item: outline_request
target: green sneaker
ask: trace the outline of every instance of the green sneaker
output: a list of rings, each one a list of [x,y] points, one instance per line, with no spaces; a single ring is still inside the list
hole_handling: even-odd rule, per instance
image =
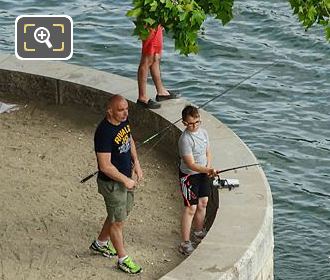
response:
[[[112,246],[111,242],[108,241],[107,245],[105,246],[100,246],[95,239],[91,245],[90,244],[90,249],[95,252],[104,256],[105,257],[112,257],[117,255],[116,249]]]
[[[128,256],[122,263],[118,263],[120,262],[118,260],[117,266],[119,269],[127,273],[132,274],[137,274],[141,272],[142,272],[142,267],[141,267],[137,264]]]

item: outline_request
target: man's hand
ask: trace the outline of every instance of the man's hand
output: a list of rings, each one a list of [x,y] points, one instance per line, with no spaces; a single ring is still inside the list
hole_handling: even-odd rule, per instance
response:
[[[127,189],[131,190],[135,187],[136,183],[133,179],[129,178],[126,178],[128,179],[124,181],[124,185]]]
[[[143,174],[139,161],[137,161],[134,163],[133,172],[134,173],[135,173],[137,177],[137,180],[138,182],[143,179]]]

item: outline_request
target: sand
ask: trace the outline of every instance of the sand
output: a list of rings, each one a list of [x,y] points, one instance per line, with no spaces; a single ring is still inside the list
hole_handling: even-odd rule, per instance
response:
[[[92,254],[88,248],[91,242],[96,238],[103,223],[106,213],[102,196],[98,194],[95,177],[84,184],[79,182],[82,178],[96,170],[96,163],[93,148],[93,136],[96,126],[103,116],[80,107],[71,107],[32,103],[19,104],[20,110],[12,112],[0,114],[1,164],[0,174],[1,178],[0,198],[0,279],[132,279],[132,277],[116,269],[115,265],[117,258],[107,258]],[[182,203],[178,189],[177,172],[174,164],[153,149],[143,145],[138,151],[145,178],[135,193],[135,206],[125,225],[124,235],[127,252],[145,269],[143,273],[133,277],[137,279],[157,279],[178,265],[184,258],[177,250],[180,238],[180,219]]]

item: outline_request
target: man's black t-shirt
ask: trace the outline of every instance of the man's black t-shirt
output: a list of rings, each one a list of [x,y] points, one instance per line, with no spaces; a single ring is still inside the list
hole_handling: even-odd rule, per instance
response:
[[[111,163],[122,173],[131,178],[132,170],[131,145],[131,139],[130,126],[128,120],[121,123],[118,126],[111,124],[105,117],[98,126],[95,133],[94,138],[94,145],[96,153],[111,153]],[[100,179],[107,180],[113,180],[103,173],[104,172],[99,171],[98,175]]]

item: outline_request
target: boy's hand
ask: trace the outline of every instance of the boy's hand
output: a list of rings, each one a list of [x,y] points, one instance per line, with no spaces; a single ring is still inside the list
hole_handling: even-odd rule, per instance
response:
[[[214,177],[217,176],[218,172],[219,174],[219,170],[212,168],[211,167],[209,172],[208,173],[209,178],[210,177]]]

